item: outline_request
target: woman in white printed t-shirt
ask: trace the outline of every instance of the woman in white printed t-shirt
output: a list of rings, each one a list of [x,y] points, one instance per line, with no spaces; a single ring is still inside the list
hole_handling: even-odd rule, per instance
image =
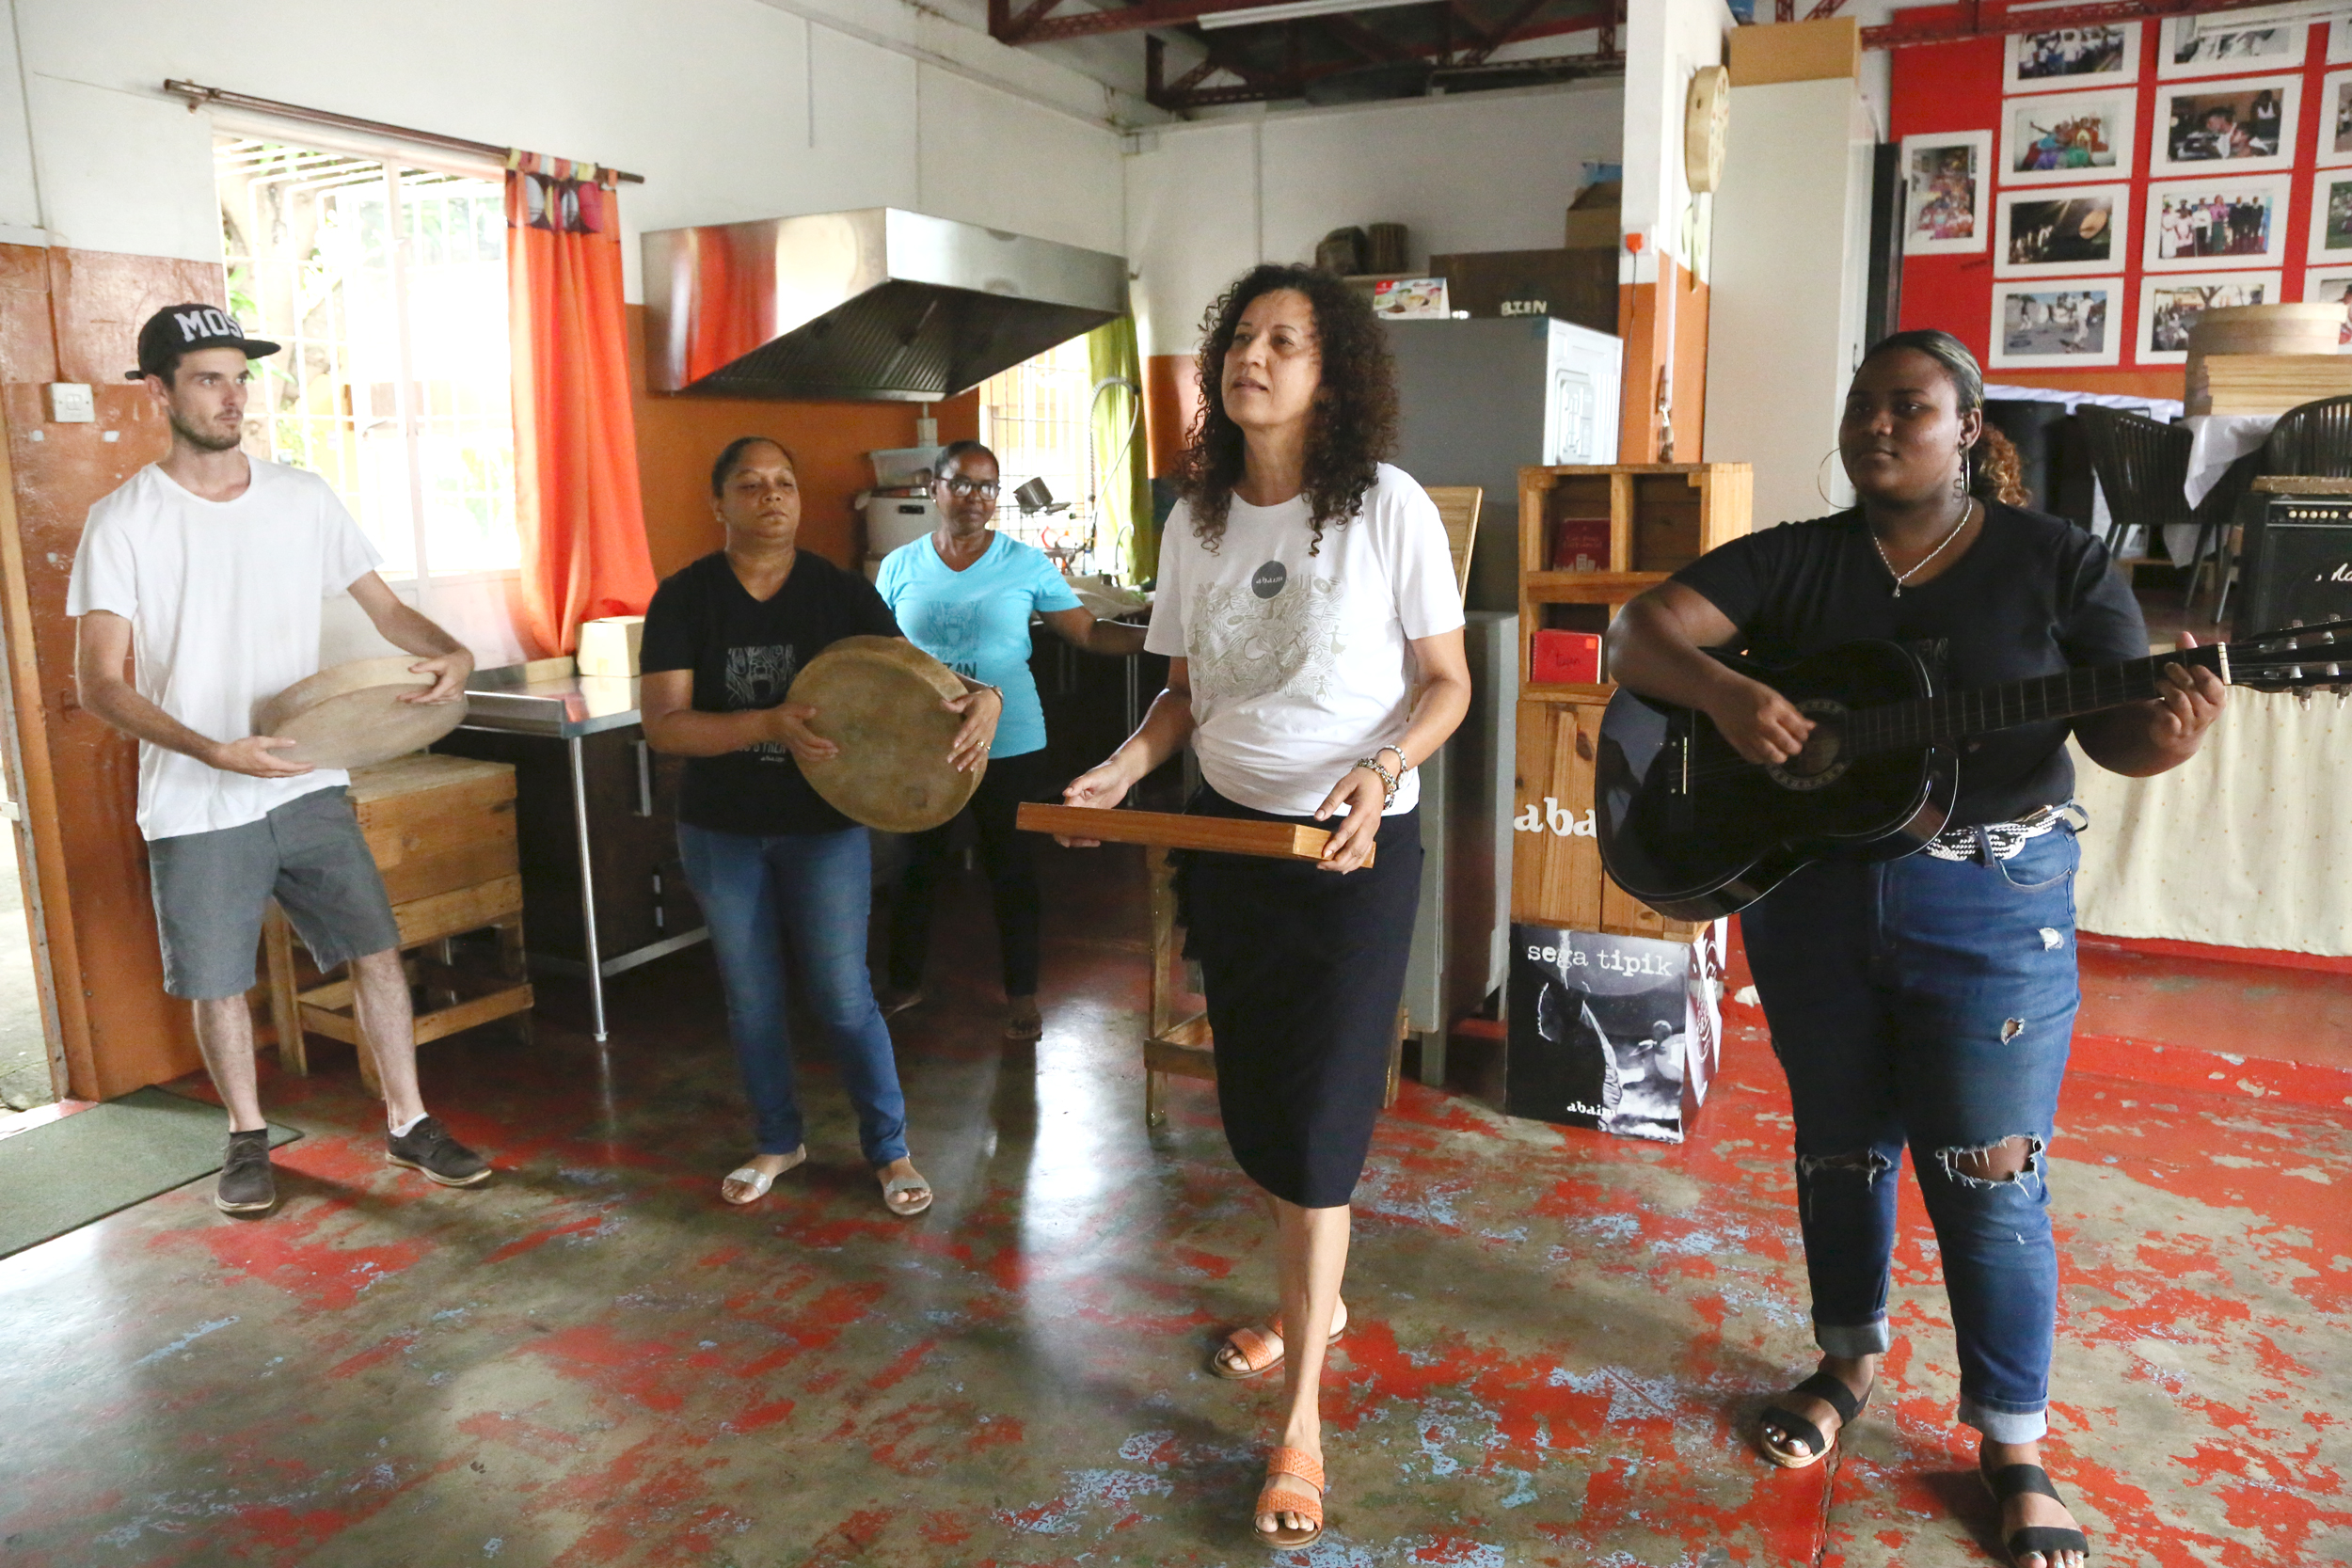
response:
[[[1317,1389],[1326,1344],[1346,1323],[1339,1298],[1349,1237],[1349,1204],[1382,1102],[1422,865],[1415,767],[1452,735],[1470,701],[1459,593],[1436,507],[1414,479],[1379,461],[1394,437],[1397,398],[1385,337],[1367,302],[1328,274],[1269,264],[1245,276],[1209,312],[1198,365],[1204,407],[1191,433],[1179,505],[1167,522],[1147,649],[1171,657],[1168,682],[1134,736],[1065,792],[1070,804],[1109,808],[1190,738],[1205,783],[1188,809],[1197,815],[1338,825],[1319,864],[1205,853],[1189,855],[1180,874],[1189,956],[1200,961],[1215,1046],[1220,1115],[1237,1164],[1268,1193],[1279,1242],[1279,1313],[1266,1325],[1235,1329],[1211,1365],[1223,1377],[1285,1369],[1288,1415],[1254,1513],[1270,1545],[1304,1545],[1324,1525]]]

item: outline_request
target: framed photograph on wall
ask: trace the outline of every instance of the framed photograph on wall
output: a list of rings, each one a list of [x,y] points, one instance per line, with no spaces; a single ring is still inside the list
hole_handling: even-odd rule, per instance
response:
[[[2347,319],[2340,329],[2339,347],[2352,346],[2352,264],[2332,269],[2314,266],[2306,271],[2303,287],[2303,301],[2307,303],[2339,303],[2347,307]]]
[[[2234,173],[2293,168],[2295,161],[2300,79],[2295,75],[2163,86],[2156,90],[2157,131],[2151,140],[2151,175],[2187,174],[2225,167]]]
[[[2133,358],[2139,364],[2185,364],[2189,333],[2203,311],[2209,309],[2280,303],[2282,274],[2276,272],[2149,277],[2142,278]]]
[[[1979,131],[1913,135],[1902,139],[1901,155],[1907,192],[1907,215],[1903,249],[1905,255],[1980,253],[1988,244],[1987,201],[1991,182],[1991,132]]]
[[[2217,175],[2201,181],[2183,181],[2148,186],[2144,214],[2143,264],[2151,271],[2237,270],[2282,263],[2290,176],[2280,174],[2241,178]],[[2318,182],[2323,188],[2330,182],[2323,176]]]
[[[2157,55],[2158,79],[2223,75],[2294,69],[2304,64],[2310,18],[2266,23],[2233,23],[2226,12],[2169,19],[2163,25]]]
[[[2131,87],[2003,101],[2000,184],[2004,186],[2120,178],[2132,174],[2137,91]]]
[[[2039,93],[2087,87],[2128,84],[2137,80],[2141,50],[2139,23],[2126,22],[2012,34],[2008,37],[2003,88],[2005,94]]]
[[[2119,184],[2002,192],[1996,199],[1994,276],[2006,277],[2106,272],[2124,266],[2129,258],[2130,185]]]
[[[2314,177],[2311,220],[2311,231],[2307,260],[2313,265],[2352,267],[2352,168],[2321,169]]]
[[[1996,282],[1993,288],[1989,365],[1995,368],[2100,367],[2119,364],[2123,322],[2122,278],[2119,276],[2096,278]]]
[[[2352,70],[2328,73],[2323,80],[2313,162],[2319,168],[2352,166]]]
[[[2325,62],[2330,64],[2352,63],[2352,18],[2339,15],[2329,24],[2328,42],[2325,53]]]

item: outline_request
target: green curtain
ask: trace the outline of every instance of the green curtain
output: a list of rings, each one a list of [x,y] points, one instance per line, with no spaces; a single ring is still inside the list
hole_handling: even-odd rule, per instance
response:
[[[1132,315],[1122,315],[1089,333],[1088,341],[1090,383],[1101,394],[1092,400],[1091,437],[1101,493],[1098,519],[1103,547],[1098,558],[1111,561],[1129,583],[1143,582],[1156,572],[1158,543],[1154,525],[1141,412],[1141,374],[1136,325]]]

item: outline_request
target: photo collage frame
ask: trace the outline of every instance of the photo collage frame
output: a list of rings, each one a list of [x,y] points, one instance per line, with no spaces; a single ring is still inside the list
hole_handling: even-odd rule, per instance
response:
[[[2290,266],[2306,267],[2296,292],[2303,300],[2352,300],[2352,69],[2304,71],[2321,60],[2309,18],[2279,20],[2260,11],[2059,25],[2006,36],[1999,116],[1992,126],[1904,136],[1906,255],[1983,255],[1992,272],[1989,368],[2183,364],[2189,329],[2205,309],[2282,302]],[[2352,14],[2327,22],[2325,64],[2352,67]],[[2286,256],[2295,209],[2303,207],[2310,233],[2299,258]],[[2297,170],[2314,171],[2305,197]]]

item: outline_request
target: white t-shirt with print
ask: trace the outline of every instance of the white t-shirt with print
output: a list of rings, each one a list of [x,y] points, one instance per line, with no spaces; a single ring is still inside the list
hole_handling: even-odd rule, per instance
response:
[[[1316,554],[1306,499],[1262,508],[1232,498],[1222,540],[1213,552],[1192,531],[1188,506],[1180,503],[1165,524],[1147,650],[1189,660],[1196,752],[1204,780],[1222,796],[1248,807],[1285,816],[1311,816],[1354,762],[1403,737],[1418,673],[1409,641],[1462,627],[1464,619],[1443,524],[1422,485],[1397,467],[1382,464],[1356,518],[1325,527]],[[1418,775],[1406,775],[1388,812],[1409,812],[1418,802]]]
[[[135,689],[184,725],[216,741],[251,736],[254,706],[319,670],[322,604],[379,565],[381,559],[326,481],[301,469],[251,459],[251,483],[234,500],[215,502],[196,496],[150,465],[91,508],[72,573],[68,615],[107,610],[132,621]],[[144,838],[152,840],[244,825],[301,796],[348,783],[342,770],[319,769],[290,778],[263,779],[215,769],[191,756],[141,743],[137,818]]]

